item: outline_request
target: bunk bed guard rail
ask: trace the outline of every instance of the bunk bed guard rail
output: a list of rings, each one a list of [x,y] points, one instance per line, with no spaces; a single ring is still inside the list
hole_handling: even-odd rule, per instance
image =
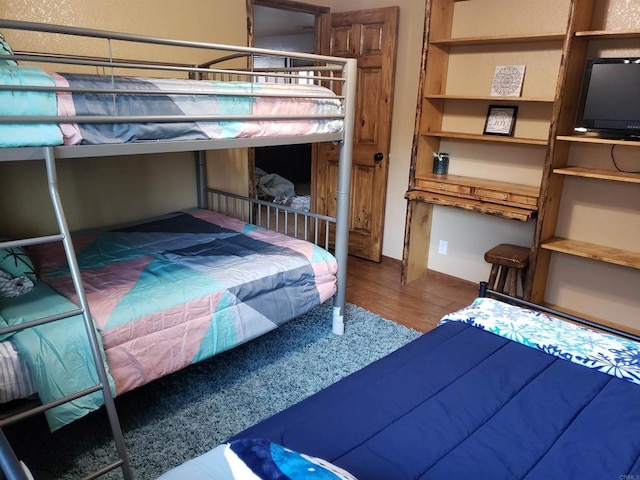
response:
[[[49,98],[54,110],[37,111],[3,110],[0,116],[0,162],[41,160],[46,164],[49,191],[60,234],[0,243],[2,247],[23,246],[62,240],[91,343],[102,391],[120,460],[99,473],[121,467],[125,478],[132,478],[131,469],[88,309],[88,305],[58,189],[56,167],[56,159],[186,152],[196,152],[199,206],[204,206],[207,200],[205,151],[210,150],[335,141],[340,147],[335,226],[335,256],[339,265],[337,277],[338,289],[334,299],[332,330],[340,335],[344,330],[346,271],[348,247],[349,209],[357,68],[356,60],[325,56],[170,39],[67,26],[0,19],[0,31],[20,30],[55,36],[64,35],[102,43],[105,52],[91,57],[82,52],[72,53],[17,51],[0,55],[0,68],[20,70],[18,66],[28,66],[35,76],[26,81],[0,81],[0,97],[7,99],[33,93]],[[182,76],[191,81],[207,80],[222,90],[197,90],[196,96],[210,100],[208,104],[237,103],[246,107],[238,111],[221,108],[213,112],[187,111],[153,112],[119,111],[119,101],[125,98],[125,103],[139,95],[170,98],[173,103],[193,93],[172,82]],[[160,128],[179,126],[161,140],[135,136],[101,141],[101,133],[94,137],[83,135],[87,128],[98,131],[105,127],[150,125]],[[182,62],[147,61],[120,57],[115,52],[129,52],[122,44],[152,45],[155,59],[161,49],[191,60]],[[73,107],[61,113],[60,102],[81,96],[107,99],[107,108],[94,110],[91,105],[83,112]],[[137,86],[118,84],[120,78],[132,73],[136,75],[154,71],[161,79],[142,94]],[[321,105],[310,113],[294,113],[251,108],[251,106],[286,102]],[[256,68],[256,58],[298,59],[309,66],[292,68]],[[6,128],[16,125],[45,129],[25,136],[32,139],[47,138],[42,142],[18,144]],[[10,478],[21,478],[20,472],[1,443],[0,456],[9,461],[0,463]],[[271,124],[299,126],[293,132],[268,129]],[[95,82],[83,85],[74,75],[93,75]],[[195,125],[196,134],[182,136],[185,122]],[[243,122],[258,129],[258,134],[250,135],[243,128]],[[303,90],[291,89],[292,84],[303,84]],[[67,42],[69,49],[85,42]],[[240,90],[229,90],[231,84],[240,84]],[[5,106],[17,103],[3,100]],[[0,329],[3,334],[15,329]]]
[[[105,55],[97,56],[19,51],[2,57],[8,61],[29,65],[44,65],[47,69],[98,72],[106,83],[88,86],[55,82],[51,85],[0,85],[0,94],[37,92],[56,95],[61,98],[82,94],[109,97],[115,106],[119,98],[141,94],[139,89],[116,85],[116,79],[125,72],[154,72],[163,77],[186,76],[191,79],[217,79],[219,83],[244,81],[243,91],[197,91],[199,97],[232,98],[234,102],[257,104],[272,101],[318,102],[323,106],[312,113],[235,112],[221,111],[210,114],[125,114],[108,110],[103,114],[73,112],[69,113],[4,115],[0,117],[0,126],[14,124],[70,126],[76,132],[87,126],[154,124],[159,127],[185,123],[227,125],[242,122],[250,124],[298,124],[309,121],[338,127],[328,130],[316,129],[274,135],[272,131],[249,137],[243,132],[233,136],[233,129],[222,128],[223,134],[217,138],[189,137],[174,141],[121,141],[105,144],[82,139],[78,145],[54,144],[51,154],[54,158],[77,158],[155,153],[196,152],[199,206],[204,206],[206,195],[205,151],[210,150],[304,143],[335,142],[340,146],[336,209],[335,255],[339,264],[338,289],[334,299],[333,331],[338,334],[344,331],[346,268],[348,242],[351,165],[357,67],[356,60],[326,56],[220,44],[178,40],[58,25],[0,19],[0,29],[32,31],[54,35],[65,35],[104,40]],[[154,58],[160,56],[159,49],[165,49],[170,55],[179,49],[181,58],[195,58],[190,62],[161,62],[119,57],[115,54],[122,45],[130,43],[154,46]],[[43,146],[0,148],[0,161],[43,159],[45,155]],[[144,91],[144,95],[170,95],[173,100],[189,94],[170,83],[161,83],[161,90]],[[305,62],[305,67],[257,67],[258,60],[266,58]],[[328,111],[325,104],[339,101],[338,110]],[[309,90],[298,91],[289,87],[294,84],[308,86]]]

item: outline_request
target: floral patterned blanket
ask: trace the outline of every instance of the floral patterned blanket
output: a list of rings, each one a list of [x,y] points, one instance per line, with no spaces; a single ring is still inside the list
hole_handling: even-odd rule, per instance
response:
[[[515,306],[490,298],[477,298],[471,305],[446,316],[441,320],[440,324],[453,321],[463,322],[547,353],[640,385],[640,343],[610,334],[599,332],[541,313]]]

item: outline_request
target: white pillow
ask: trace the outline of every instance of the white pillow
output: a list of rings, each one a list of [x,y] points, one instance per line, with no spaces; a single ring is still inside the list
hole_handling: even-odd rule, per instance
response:
[[[280,480],[284,479],[297,480],[357,480],[351,474],[327,461],[291,450],[270,441],[261,439],[242,439],[223,444],[200,456],[190,460],[162,475],[158,480],[269,480]]]
[[[15,277],[1,269],[0,270],[0,297],[16,297],[27,293],[33,289],[34,285],[33,281],[25,275]]]

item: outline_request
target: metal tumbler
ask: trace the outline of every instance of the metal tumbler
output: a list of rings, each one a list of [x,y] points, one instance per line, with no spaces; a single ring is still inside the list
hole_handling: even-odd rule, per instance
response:
[[[449,161],[449,154],[442,152],[433,152],[433,166],[432,171],[434,174],[441,175],[448,173]]]

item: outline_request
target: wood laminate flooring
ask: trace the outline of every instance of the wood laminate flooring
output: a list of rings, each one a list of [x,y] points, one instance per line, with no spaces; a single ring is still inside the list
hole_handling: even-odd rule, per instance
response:
[[[426,276],[403,285],[400,281],[401,273],[401,261],[384,256],[380,264],[349,255],[348,263],[346,300],[350,303],[354,304],[388,319],[422,332],[430,331],[444,315],[468,305],[477,297],[478,284],[433,271],[429,271]]]

